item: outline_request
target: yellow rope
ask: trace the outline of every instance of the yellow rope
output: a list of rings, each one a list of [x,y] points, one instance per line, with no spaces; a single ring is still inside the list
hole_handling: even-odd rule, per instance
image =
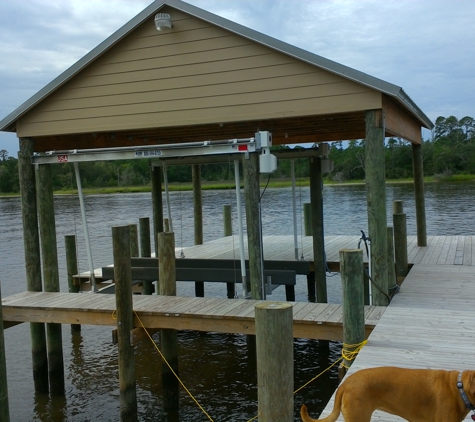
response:
[[[342,351],[342,356],[333,363],[328,367],[306,383],[293,392],[294,396],[296,394],[307,386],[322,375],[329,370],[338,363],[343,360],[351,361],[355,359],[358,354],[367,342],[367,340],[365,340],[358,344],[351,345],[347,344],[343,344]],[[256,416],[246,422],[249,422],[254,420],[259,416]],[[348,368],[347,366],[343,364],[344,368]],[[348,349],[354,349],[350,351]]]
[[[367,340],[364,340],[364,341],[358,344],[343,344],[342,353],[342,358],[346,361],[351,361],[355,359],[358,354],[367,342]],[[342,366],[347,369],[349,368],[349,367],[343,361]],[[353,349],[351,350],[348,349]]]
[[[135,311],[133,312],[140,323],[142,327],[158,352],[163,360],[174,375],[176,377],[180,384],[183,388],[196,404],[200,409],[208,418],[211,422],[214,422],[212,418],[199,403],[197,400],[187,388],[184,384],[171,366],[168,362],[147,330],[139,317]]]
[[[343,360],[350,361],[354,360],[363,347],[367,344],[367,340],[365,340],[358,344],[343,344],[342,351],[342,356],[334,362],[328,367],[296,390],[292,393],[295,395],[334,366]],[[162,358],[179,382],[182,387],[197,405],[200,409],[208,418],[211,422],[215,422],[211,417],[187,388],[173,369],[164,356],[147,330],[135,311],[133,312],[147,335]],[[246,422],[251,422],[259,417],[257,415]],[[114,310],[111,318],[116,319],[115,315],[116,311]],[[349,367],[343,363],[342,366],[348,369]]]

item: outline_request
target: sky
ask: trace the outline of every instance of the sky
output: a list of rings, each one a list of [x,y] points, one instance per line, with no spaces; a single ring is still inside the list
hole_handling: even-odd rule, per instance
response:
[[[405,91],[433,122],[438,116],[475,117],[475,1],[469,0],[187,0],[191,4],[278,39],[402,87]],[[151,0],[0,0],[0,120],[6,116],[150,4]],[[18,143],[16,134],[0,132],[0,149],[6,149],[10,156],[17,157]],[[423,138],[430,138],[430,131],[423,131]]]

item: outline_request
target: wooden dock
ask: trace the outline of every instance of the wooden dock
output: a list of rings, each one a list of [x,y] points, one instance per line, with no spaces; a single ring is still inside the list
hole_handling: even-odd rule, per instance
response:
[[[474,305],[475,289],[475,265],[473,243],[474,236],[455,236],[450,238],[442,237],[433,237],[424,254],[414,251],[421,263],[415,264],[406,278],[399,293],[395,297],[370,336],[367,344],[360,353],[350,369],[349,374],[361,369],[378,366],[397,366],[409,368],[428,368],[454,370],[474,369],[475,319]],[[383,412],[375,412],[372,420],[384,422],[404,421],[403,419]],[[322,413],[322,417],[328,415],[333,407],[333,397]],[[338,421],[345,421],[341,415]],[[472,420],[468,414],[466,421]]]
[[[408,236],[407,244],[408,248],[408,262],[412,264],[464,265],[475,265],[475,236],[428,236],[428,247],[417,247],[417,236]],[[239,259],[239,245],[237,235],[218,239],[201,245],[182,248],[177,247],[177,258],[180,258],[182,250],[186,258],[217,259]],[[291,261],[295,260],[293,237],[289,236],[263,236],[264,259],[268,260]],[[339,263],[339,250],[357,248],[359,241],[359,236],[325,236],[325,246],[326,258],[329,263]],[[313,241],[311,236],[299,236],[297,242],[299,250],[299,260],[303,256],[304,260],[313,261]],[[244,250],[247,258],[247,243]],[[359,246],[364,250],[364,243]],[[368,260],[364,252],[364,259]]]
[[[145,327],[153,329],[169,328],[174,329],[249,334],[255,334],[254,317],[254,307],[261,301],[240,299],[205,298],[133,295],[133,308]],[[115,295],[104,295],[85,293],[80,294],[68,293],[25,292],[3,299],[3,320],[6,327],[25,322],[34,322],[115,326],[118,322],[113,318],[116,307]],[[342,340],[342,312],[341,305],[300,302],[293,302],[294,337],[333,340]],[[385,307],[368,306],[365,310],[366,324],[366,337],[370,334],[385,311]],[[135,317],[134,326],[141,327],[140,323]]]

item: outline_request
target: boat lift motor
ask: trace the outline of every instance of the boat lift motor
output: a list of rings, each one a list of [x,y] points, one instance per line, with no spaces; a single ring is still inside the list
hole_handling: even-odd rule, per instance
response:
[[[261,150],[261,153],[259,157],[260,173],[273,173],[277,168],[277,158],[269,152],[272,145],[272,136],[270,132],[266,131],[260,131],[255,134],[256,150]]]

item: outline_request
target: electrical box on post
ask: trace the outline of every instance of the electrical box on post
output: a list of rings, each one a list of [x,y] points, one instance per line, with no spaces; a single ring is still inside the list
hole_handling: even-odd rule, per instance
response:
[[[271,173],[275,171],[277,167],[277,158],[269,152],[272,145],[272,136],[270,132],[266,131],[260,131],[255,134],[256,149],[262,151],[259,157],[260,173]]]

